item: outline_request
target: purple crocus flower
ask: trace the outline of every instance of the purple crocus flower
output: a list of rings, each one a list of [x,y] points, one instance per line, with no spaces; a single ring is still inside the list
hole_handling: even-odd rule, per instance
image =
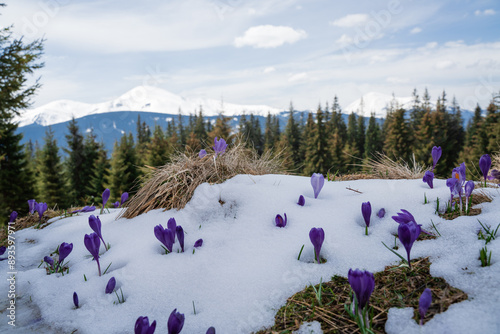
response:
[[[128,192],[124,192],[121,196],[120,205],[120,207],[128,200],[129,196]]]
[[[433,189],[433,185],[434,173],[430,171],[426,171],[422,180],[422,181],[427,183],[430,188]]]
[[[397,213],[397,216],[392,216],[392,217],[397,223],[402,224],[408,223],[412,221],[415,222],[417,222],[416,221],[412,214],[406,210],[402,209],[400,210],[402,211],[401,213]]]
[[[282,216],[278,214],[275,218],[275,222],[276,226],[281,228],[286,226],[287,222],[287,216],[285,212],[284,215],[284,220]]]
[[[484,177],[485,183],[485,187],[486,185],[486,181],[490,167],[491,167],[491,157],[487,154],[483,154],[485,155],[482,155],[479,161],[479,166],[482,173]]]
[[[71,253],[73,248],[73,244],[71,243],[69,244],[65,242],[63,242],[59,247],[58,252],[59,250],[59,263],[62,263],[67,256]]]
[[[314,197],[317,198],[324,184],[324,178],[322,174],[317,173],[313,173],[311,177],[311,184],[313,188],[314,193]]]
[[[104,207],[109,199],[110,195],[110,189],[107,188],[103,191],[102,195],[103,207]]]
[[[31,199],[27,201],[29,206],[29,213],[32,214],[34,213],[35,209],[35,204],[37,203],[35,199]]]
[[[170,315],[168,321],[167,325],[168,329],[168,334],[176,334],[180,333],[183,327],[185,318],[184,314],[177,312],[177,309],[174,309]]]
[[[205,157],[207,154],[206,150],[205,149],[201,149],[198,155],[200,159]]]
[[[492,169],[490,175],[491,173],[491,175],[487,177],[490,181],[491,180],[495,179],[500,180],[500,171],[499,171],[495,169]]]
[[[45,262],[52,268],[53,268],[54,262],[54,261],[51,257],[47,256],[44,257],[44,262]]]
[[[408,264],[411,270],[410,253],[411,249],[414,242],[420,234],[421,230],[420,226],[416,223],[412,221],[408,223],[404,224],[400,224],[398,228],[398,237],[401,242],[405,248],[407,254]]]
[[[78,296],[76,292],[74,292],[73,296],[73,300],[75,307],[75,308],[79,308],[79,303]]]
[[[431,153],[433,161],[433,170],[435,169],[436,165],[440,158],[442,154],[442,150],[441,147],[437,147],[435,145],[432,149],[432,153]]]
[[[154,227],[154,233],[156,237],[165,247],[166,253],[172,252],[173,242],[174,244],[175,232],[175,228],[172,230],[168,228],[166,229],[165,230],[161,224]]]
[[[108,282],[105,289],[105,293],[107,294],[111,294],[114,290],[116,285],[116,281],[115,277],[111,277]]]
[[[99,276],[101,276],[101,270],[99,260],[99,256],[100,240],[99,236],[95,233],[91,233],[90,235],[86,234],[84,238],[84,243],[87,249],[91,254],[93,256],[97,263],[98,267]]]
[[[1,246],[0,249],[0,256],[4,254],[7,248],[5,246]]]
[[[116,208],[118,208],[120,206],[120,202],[118,201],[117,201],[113,203],[113,207]]]
[[[209,327],[206,333],[207,334],[216,334],[216,331],[214,327]]]
[[[303,195],[301,195],[300,194],[299,199],[297,203],[298,205],[303,206],[305,205],[305,199]]]
[[[95,210],[97,208],[94,206],[85,206],[81,209],[72,211],[71,213],[75,213],[84,212],[91,212]]]
[[[35,210],[38,212],[40,221],[42,220],[43,214],[47,209],[48,207],[46,203],[35,203]]]
[[[105,248],[107,252],[108,248],[104,240],[103,239],[101,229],[101,222],[98,216],[90,215],[89,218],[89,225],[92,230],[98,235],[105,247]]]
[[[420,323],[420,325],[423,325],[423,320],[427,311],[429,308],[432,302],[432,291],[428,288],[426,288],[421,295],[419,302]]]
[[[12,211],[10,215],[9,222],[13,222],[17,219],[18,215],[19,214],[15,211]]]
[[[309,233],[309,236],[312,243],[314,247],[316,260],[319,265],[320,261],[320,251],[325,237],[324,230],[321,228],[312,228]]]
[[[153,321],[151,325],[150,326],[148,317],[144,317],[140,316],[136,321],[134,331],[135,334],[153,334],[155,330],[156,326],[156,321]]]
[[[203,244],[203,239],[199,239],[195,242],[194,247],[196,248],[201,247]]]
[[[372,273],[368,271],[364,271],[357,269],[354,270],[350,269],[348,273],[348,281],[351,287],[355,294],[358,308],[360,311],[365,308],[374,289],[375,283],[374,277]]]
[[[181,252],[184,252],[184,233],[183,228],[179,225],[180,226],[176,226],[175,230],[177,237],[178,240],[181,247]]]
[[[219,141],[216,136],[214,139],[214,144],[213,148],[216,154],[216,156],[219,155],[221,155],[225,153],[227,146],[226,141],[222,138],[221,137]]]
[[[371,211],[372,213],[371,203],[369,202],[363,202],[361,207],[362,215],[364,219],[366,226],[365,230],[365,234],[368,235],[368,228],[370,223]]]
[[[378,211],[377,215],[379,218],[383,218],[385,216],[385,212],[386,213],[384,208],[382,208]]]
[[[466,205],[466,209],[468,212],[469,204],[469,198],[473,191],[475,186],[474,182],[472,180],[468,180],[470,181],[467,181],[464,188],[465,188]]]

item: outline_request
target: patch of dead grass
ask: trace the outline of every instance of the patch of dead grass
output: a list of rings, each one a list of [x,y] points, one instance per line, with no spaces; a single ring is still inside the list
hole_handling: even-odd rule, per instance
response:
[[[361,165],[369,174],[373,175],[373,178],[382,179],[414,179],[423,178],[427,167],[421,165],[415,160],[415,156],[413,154],[411,162],[407,162],[403,160],[393,160],[383,153],[376,152],[373,158],[369,158]]]

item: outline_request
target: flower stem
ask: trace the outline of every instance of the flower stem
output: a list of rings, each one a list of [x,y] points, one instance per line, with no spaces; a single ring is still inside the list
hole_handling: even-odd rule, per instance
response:
[[[365,229],[365,235],[368,235],[368,226],[366,226]]]

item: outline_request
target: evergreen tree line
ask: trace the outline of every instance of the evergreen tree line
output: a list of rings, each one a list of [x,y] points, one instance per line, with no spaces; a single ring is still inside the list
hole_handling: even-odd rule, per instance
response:
[[[264,127],[254,115],[242,115],[236,132],[230,126],[231,118],[219,115],[214,125],[204,118],[202,109],[190,116],[188,122],[183,122],[180,112],[178,119],[171,120],[165,129],[157,125],[152,129],[138,117],[135,136],[131,133],[125,134],[114,145],[113,152],[109,155],[92,131],[83,136],[76,120],[70,121],[63,149],[66,154],[63,160],[52,130],[48,128],[42,148],[29,142],[24,149],[27,173],[33,177],[31,198],[62,208],[99,203],[104,188],[111,188],[111,201],[118,200],[123,191],[133,193],[138,185],[138,179],[145,171],[168,163],[173,153],[185,151],[194,152],[211,146],[215,137],[224,138],[230,144],[238,134],[248,147],[254,147],[259,154],[271,151],[275,153],[281,152],[286,167],[297,174],[308,175],[315,173],[337,173],[341,174],[361,172],[364,159],[374,158],[376,153],[383,153],[393,159],[411,160],[414,154],[417,163],[428,165],[432,163],[430,152],[433,146],[441,146],[444,151],[435,173],[446,178],[451,169],[463,161],[476,164],[481,154],[498,152],[500,138],[499,105],[492,100],[484,117],[479,105],[475,110],[474,116],[464,130],[460,108],[454,99],[448,108],[445,91],[437,100],[436,107],[431,107],[429,94],[425,92],[422,100],[415,89],[413,93],[413,104],[410,110],[403,109],[394,102],[388,108],[387,118],[382,122],[378,121],[373,114],[366,123],[365,119],[352,112],[345,123],[336,96],[331,106],[318,106],[316,111],[298,117],[291,103],[287,123],[282,132],[278,117],[268,113]]]

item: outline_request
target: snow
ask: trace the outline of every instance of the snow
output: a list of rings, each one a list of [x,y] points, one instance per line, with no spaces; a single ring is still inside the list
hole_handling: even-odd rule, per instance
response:
[[[204,333],[211,325],[220,333],[249,333],[273,325],[276,312],[290,296],[309,285],[329,280],[334,274],[346,277],[349,268],[359,268],[375,272],[382,271],[385,266],[398,263],[399,259],[381,244],[393,244],[398,224],[390,218],[402,209],[408,209],[424,229],[431,230],[431,219],[443,236],[433,240],[418,241],[412,246],[411,259],[430,256],[432,275],[441,277],[469,295],[469,300],[453,305],[444,313],[437,315],[423,326],[422,333],[498,333],[500,328],[500,289],[499,240],[491,240],[487,249],[492,252],[492,266],[482,268],[478,259],[479,251],[485,243],[477,238],[478,221],[496,227],[498,220],[499,191],[495,188],[481,189],[493,196],[493,202],[480,204],[483,212],[478,216],[463,216],[450,221],[442,219],[435,214],[437,196],[442,206],[450,194],[444,180],[434,180],[435,189],[430,189],[420,180],[368,180],[327,182],[316,200],[308,177],[276,175],[255,176],[239,175],[221,184],[202,184],[196,190],[192,199],[184,209],[167,211],[155,210],[132,219],[116,219],[120,209],[101,215],[103,239],[112,246],[106,253],[101,245],[101,265],[103,270],[111,263],[110,269],[103,277],[98,276],[97,267],[83,243],[84,235],[92,232],[88,224],[89,213],[63,219],[55,218],[52,224],[41,230],[27,229],[16,232],[16,284],[18,321],[16,330],[20,333],[69,333],[76,329],[81,333],[131,333],[138,316],[146,316],[157,321],[157,333],[166,333],[168,316],[175,308],[186,316],[183,333]],[[173,253],[165,254],[153,232],[154,226],[162,223],[163,227],[172,216],[185,231],[185,253],[177,253],[177,241]],[[38,268],[41,260],[63,242],[73,243],[74,249],[68,257],[70,274],[47,275],[42,267]],[[416,333],[422,330],[411,318],[411,310],[390,309],[386,329],[388,333]],[[321,264],[313,263],[313,248],[308,235],[311,227],[322,227],[326,234],[321,254],[328,262]],[[110,277],[115,277],[126,298],[125,304],[114,304],[116,296],[103,293]],[[361,213],[361,202],[371,201],[372,213],[368,236],[364,235],[364,223]],[[7,279],[0,279],[0,310],[7,307]],[[287,213],[287,227],[279,228],[274,225],[275,215]],[[81,308],[73,308],[72,294],[78,292]],[[204,245],[193,252],[193,243],[202,237]],[[10,328],[5,318],[0,323],[0,333]],[[0,270],[6,277],[8,261],[1,261]],[[383,219],[375,215],[382,206],[387,212]],[[305,207],[296,203],[301,193],[305,198]],[[305,245],[300,261],[296,259],[303,244]],[[309,329],[321,334],[314,323]],[[404,248],[400,246],[398,252],[405,257]],[[424,193],[431,203],[424,205]],[[306,325],[299,333],[308,333]],[[357,189],[361,194],[347,189]]]
[[[128,111],[136,111],[153,112],[167,114],[177,114],[180,109],[184,116],[199,111],[200,105],[203,109],[204,116],[216,116],[223,110],[225,115],[239,115],[245,113],[252,113],[256,115],[267,116],[267,113],[278,114],[283,110],[263,105],[241,105],[223,102],[222,104],[220,100],[200,98],[187,99],[163,89],[157,87],[147,86],[138,86],[127,92],[118,98],[111,101],[95,104],[91,104],[68,100],[60,100],[49,103],[40,107],[25,111],[22,116],[16,118],[20,127],[35,123],[44,126],[46,126],[68,121],[73,117],[76,119],[86,116],[111,112]]]
[[[346,106],[344,109],[344,113],[349,113],[353,112],[360,116],[370,117],[372,113],[375,113],[375,117],[380,118],[386,118],[389,107],[393,101],[397,102],[398,107],[406,108],[404,109],[409,110],[413,107],[413,97],[395,97],[392,95],[374,92],[369,93],[365,94],[359,99]],[[363,105],[360,105],[362,101]]]

